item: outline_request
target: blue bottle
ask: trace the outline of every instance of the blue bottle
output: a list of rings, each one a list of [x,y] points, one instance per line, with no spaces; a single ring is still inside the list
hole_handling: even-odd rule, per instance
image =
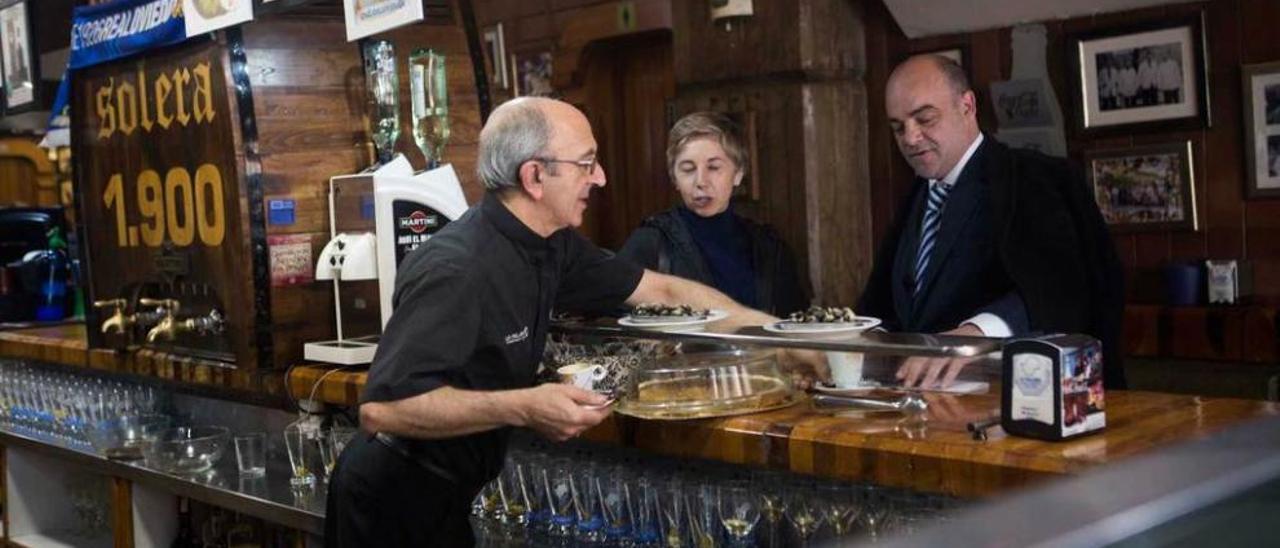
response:
[[[49,231],[48,247],[42,258],[45,263],[46,270],[42,275],[39,292],[39,301],[36,308],[35,320],[40,321],[55,321],[64,319],[66,315],[67,286],[69,262],[66,249],[67,245],[61,234],[61,230],[55,227]]]

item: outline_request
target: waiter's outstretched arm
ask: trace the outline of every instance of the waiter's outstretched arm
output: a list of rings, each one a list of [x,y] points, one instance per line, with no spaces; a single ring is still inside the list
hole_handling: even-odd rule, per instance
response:
[[[644,303],[687,304],[698,307],[720,309],[729,312],[729,316],[720,324],[731,329],[743,326],[762,325],[778,320],[771,315],[743,306],[716,289],[696,282],[646,269],[636,289],[626,301],[630,306]]]
[[[425,439],[449,438],[509,426],[529,427],[554,440],[569,439],[600,422],[611,413],[605,396],[565,384],[544,384],[532,388],[498,391],[462,390],[446,386],[415,396],[388,402],[365,402],[360,407],[360,423],[364,429],[408,438]]]

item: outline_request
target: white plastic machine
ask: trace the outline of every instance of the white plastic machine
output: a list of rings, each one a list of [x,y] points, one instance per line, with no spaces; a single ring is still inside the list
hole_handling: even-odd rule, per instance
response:
[[[333,281],[337,340],[305,343],[304,359],[348,365],[371,363],[377,344],[378,335],[344,338],[341,281],[378,280],[381,327],[385,328],[392,312],[392,298],[397,267],[407,254],[429,239],[431,235],[466,212],[467,204],[458,179],[451,165],[446,164],[436,169],[415,174],[404,156],[397,155],[393,160],[372,173],[338,176],[330,179],[328,204],[332,238],[318,257],[315,279]],[[335,197],[344,188],[372,184],[374,232],[340,232]]]

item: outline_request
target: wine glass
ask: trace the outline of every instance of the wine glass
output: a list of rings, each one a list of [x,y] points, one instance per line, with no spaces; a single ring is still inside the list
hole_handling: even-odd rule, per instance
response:
[[[826,521],[830,523],[834,533],[838,537],[844,536],[850,532],[861,512],[861,504],[859,494],[857,489],[849,485],[837,483],[823,483],[818,486],[819,497],[823,503]]]
[[[787,502],[786,517],[799,536],[802,544],[807,545],[809,540],[822,525],[824,519],[824,515],[820,508],[821,503],[815,496],[814,490],[811,485],[806,484],[792,487],[787,496]]]
[[[444,147],[450,136],[448,109],[447,76],[444,55],[430,49],[417,49],[411,55],[409,61],[413,122],[413,134],[415,142],[422,151],[428,163],[428,169],[434,169],[440,165]]]
[[[761,517],[760,499],[752,490],[749,482],[737,480],[728,482],[719,487],[719,515],[721,523],[729,536],[730,544],[736,546],[750,546],[756,526]]]
[[[862,495],[863,508],[861,516],[861,521],[865,528],[869,538],[875,540],[884,529],[885,522],[890,518],[893,510],[893,504],[892,497],[888,491],[883,488],[869,485],[862,488]]]
[[[395,66],[394,49],[391,42],[384,40],[371,40],[365,43],[363,50],[368,102],[368,114],[371,126],[370,132],[377,154],[379,163],[385,164],[390,161],[394,153],[394,147],[399,135],[398,77]]]

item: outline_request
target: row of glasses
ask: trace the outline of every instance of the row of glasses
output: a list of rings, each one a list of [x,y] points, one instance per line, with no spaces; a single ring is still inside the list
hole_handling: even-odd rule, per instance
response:
[[[613,546],[655,546],[684,547],[805,545],[816,540],[857,536],[874,541],[887,534],[910,533],[924,521],[935,519],[955,507],[954,499],[868,485],[826,481],[779,472],[693,466],[662,460],[638,461],[632,458],[608,458],[578,448],[570,451],[512,449],[499,477],[476,496],[472,509],[482,545]]]
[[[103,421],[124,417],[156,414],[161,405],[161,393],[151,386],[103,378],[56,371],[35,367],[16,361],[2,361],[0,365],[0,427],[35,437],[55,440],[73,446],[89,447],[89,431]]]

